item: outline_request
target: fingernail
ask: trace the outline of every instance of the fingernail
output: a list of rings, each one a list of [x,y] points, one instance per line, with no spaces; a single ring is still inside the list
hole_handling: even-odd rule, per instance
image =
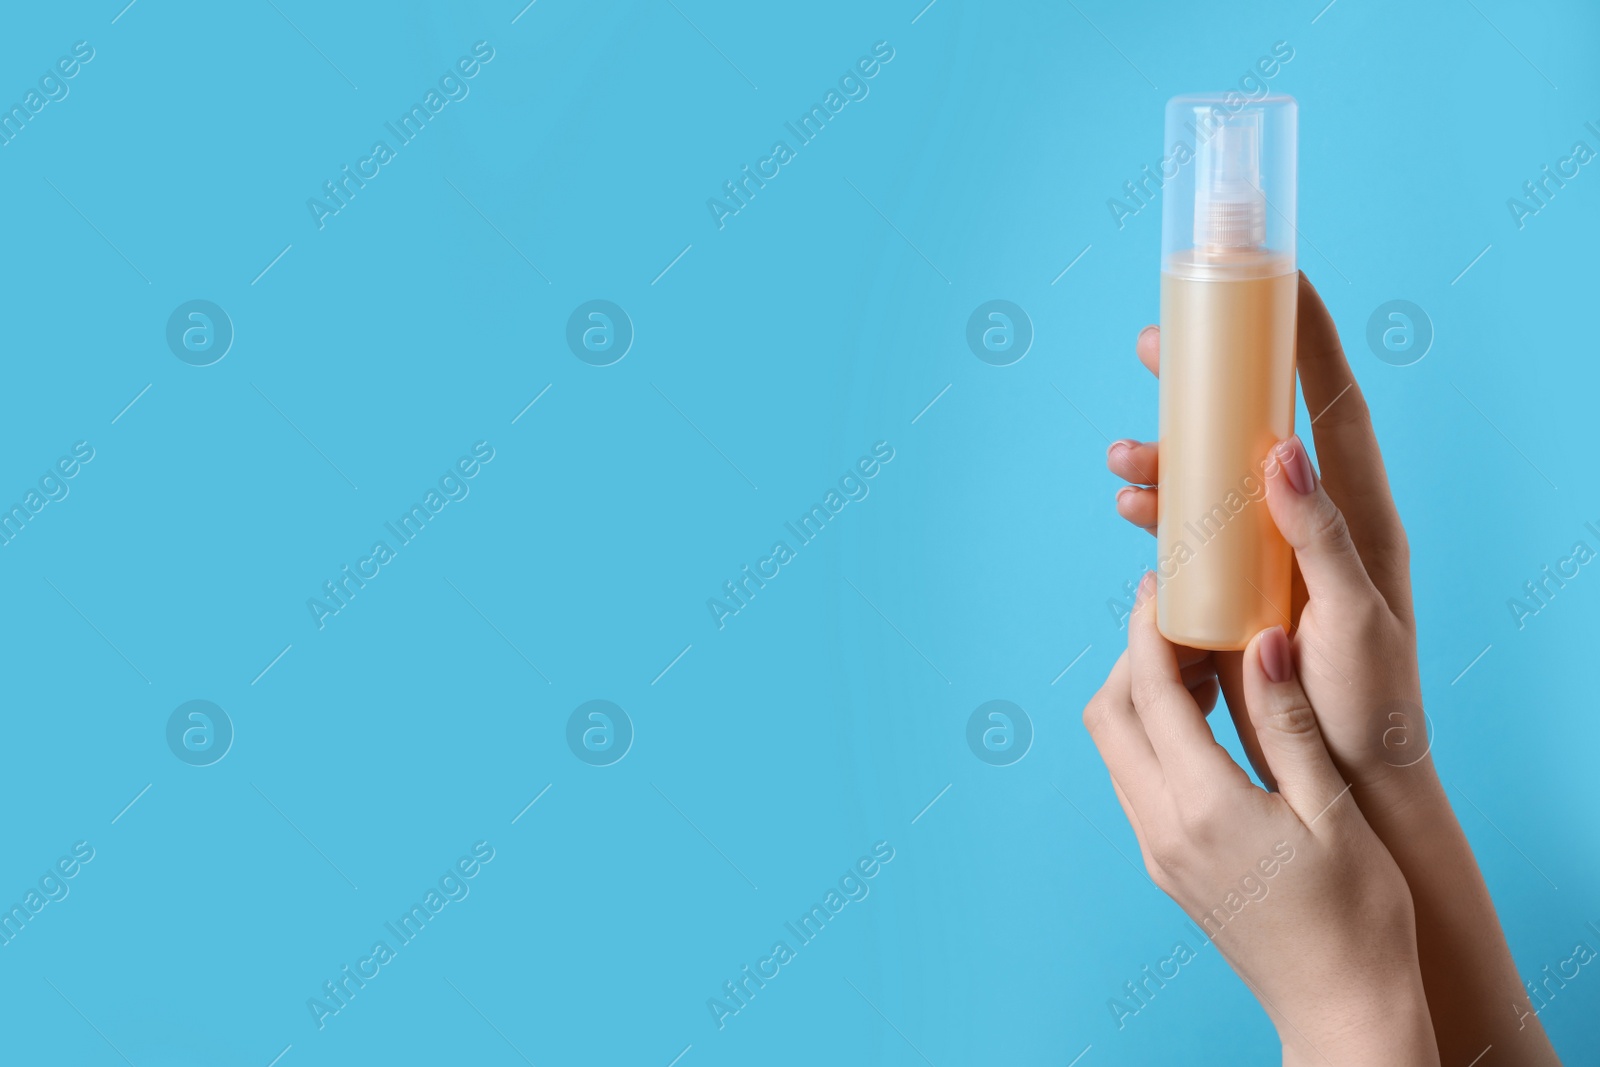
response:
[[[1138,335],[1138,340],[1143,341],[1146,337],[1155,333],[1158,329],[1158,325],[1152,324],[1143,328]]]
[[[1258,652],[1263,671],[1272,682],[1281,684],[1290,681],[1293,676],[1292,656],[1287,635],[1280,625],[1265,632],[1258,645]]]
[[[1112,442],[1107,449],[1107,455],[1108,459],[1113,455],[1119,451],[1128,449],[1134,446],[1135,442],[1130,439],[1123,439]]]
[[[1154,571],[1147,571],[1143,576],[1140,583],[1138,591],[1138,598],[1141,600],[1149,596],[1155,591],[1156,583],[1156,577]]]
[[[1116,499],[1119,506],[1127,502],[1135,491],[1135,487],[1123,487],[1117,491]]]
[[[1275,448],[1276,454],[1290,484],[1296,493],[1303,495],[1311,494],[1315,486],[1315,476],[1308,456],[1302,441],[1296,435],[1279,443]]]

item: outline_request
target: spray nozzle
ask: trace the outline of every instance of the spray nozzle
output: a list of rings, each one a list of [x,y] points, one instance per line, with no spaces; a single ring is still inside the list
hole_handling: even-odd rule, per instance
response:
[[[1197,128],[1210,130],[1210,135],[1197,144],[1193,238],[1195,249],[1216,253],[1262,248],[1266,240],[1265,197],[1261,190],[1261,152],[1262,112],[1250,108],[1219,120],[1212,108],[1199,108]]]

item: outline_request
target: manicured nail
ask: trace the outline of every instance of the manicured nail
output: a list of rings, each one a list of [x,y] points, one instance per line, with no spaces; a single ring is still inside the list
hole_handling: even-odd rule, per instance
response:
[[[1296,435],[1278,444],[1275,449],[1280,463],[1292,488],[1300,495],[1309,495],[1315,488],[1315,477],[1311,464],[1302,441]]]
[[[1280,625],[1265,632],[1258,645],[1258,651],[1263,671],[1272,682],[1281,684],[1290,681],[1293,677],[1293,669],[1291,652],[1287,635]]]

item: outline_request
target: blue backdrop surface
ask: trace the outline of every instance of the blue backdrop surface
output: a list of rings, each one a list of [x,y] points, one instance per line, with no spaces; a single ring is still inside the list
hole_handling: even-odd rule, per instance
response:
[[[1595,465],[1594,249],[1600,236],[1600,11],[1576,0],[1523,9],[1507,0],[998,4],[953,0],[772,6],[689,0],[340,4],[97,0],[8,11],[0,56],[0,188],[11,208],[1,264],[6,352],[0,447],[6,675],[0,971],[6,1062],[283,1067],[360,1063],[1233,1064],[1275,1056],[1273,1031],[1246,989],[1150,881],[1078,714],[1125,643],[1120,612],[1154,545],[1113,515],[1108,439],[1155,436],[1155,384],[1132,356],[1133,335],[1156,314],[1162,105],[1176,93],[1267,86],[1301,101],[1300,263],[1325,294],[1372,407],[1414,550],[1422,668],[1437,757],[1528,979],[1600,942],[1594,671],[1600,565],[1571,563],[1576,542],[1600,551],[1600,468]],[[1585,967],[1541,1015],[1569,1063],[1596,1063],[1600,977]],[[974,712],[996,699],[1014,704],[1012,746],[998,756],[970,738]],[[1183,942],[1197,955],[1143,1005],[1124,989]],[[1015,332],[973,342],[1000,300]]]

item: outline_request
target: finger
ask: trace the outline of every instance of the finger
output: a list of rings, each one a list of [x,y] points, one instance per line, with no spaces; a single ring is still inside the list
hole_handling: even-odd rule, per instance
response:
[[[1119,490],[1116,496],[1116,509],[1118,514],[1126,520],[1152,534],[1156,533],[1158,516],[1158,499],[1157,490],[1130,486]]]
[[[1179,665],[1181,679],[1186,688],[1193,692],[1198,685],[1206,680],[1215,678],[1215,665],[1209,662],[1202,661],[1184,665],[1180,656]]]
[[[1250,717],[1279,792],[1308,828],[1336,809],[1336,802],[1355,803],[1342,795],[1347,788],[1328,754],[1314,711],[1296,675],[1293,650],[1282,627],[1274,627],[1257,634],[1244,653],[1244,684]]]
[[[1275,445],[1265,465],[1268,509],[1276,525],[1293,549],[1310,598],[1346,612],[1373,605],[1381,596],[1369,577],[1363,561],[1354,544],[1346,519],[1320,483],[1302,441],[1295,435]]]
[[[1136,354],[1143,365],[1153,374],[1159,376],[1160,331],[1157,325],[1148,325],[1141,331],[1136,342]]]
[[[1207,716],[1217,707],[1222,692],[1217,670],[1217,664],[1212,652],[1190,648],[1186,646],[1174,646],[1182,681],[1202,713]]]
[[[1182,681],[1176,647],[1158,632],[1155,615],[1154,574],[1148,572],[1141,586],[1139,601],[1129,619],[1129,659],[1132,702],[1166,779],[1211,779],[1221,776],[1242,776],[1241,770],[1214,739],[1204,716]]]
[[[1142,798],[1161,789],[1162,772],[1147,735],[1134,710],[1131,693],[1129,657],[1126,650],[1116,662],[1105,683],[1084,708],[1083,722],[1115,783],[1122,783],[1131,797]]]
[[[1325,469],[1327,491],[1347,517],[1353,541],[1376,585],[1393,611],[1409,617],[1411,606],[1408,549],[1366,403],[1345,356],[1333,319],[1310,282],[1302,272],[1299,278],[1296,348],[1297,368],[1317,448]]]
[[[1147,443],[1121,439],[1110,446],[1107,453],[1107,466],[1112,473],[1132,484],[1146,486],[1156,486],[1159,477],[1158,462],[1159,455],[1158,444],[1151,442]]]
[[[1268,791],[1276,791],[1276,784],[1262,751],[1260,742],[1249,714],[1244,694],[1242,651],[1217,654],[1217,675],[1223,698],[1248,761],[1257,778]]]

